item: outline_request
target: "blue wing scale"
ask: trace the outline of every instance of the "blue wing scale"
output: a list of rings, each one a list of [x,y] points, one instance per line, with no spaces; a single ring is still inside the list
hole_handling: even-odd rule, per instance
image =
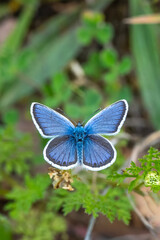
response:
[[[117,154],[115,149],[111,143],[106,139],[103,137],[95,135],[89,135],[84,141],[84,148],[83,165],[88,169],[94,171],[98,171],[106,168],[110,166],[114,163]]]
[[[76,143],[74,138],[69,136],[61,136],[57,137],[54,137],[56,138],[50,140],[44,149],[43,153],[44,155],[45,160],[50,164],[55,167],[66,170],[75,167],[77,164]]]
[[[72,135],[73,131],[75,127],[69,120],[59,113],[41,104],[37,103],[32,103],[31,108],[31,113],[33,121],[35,124],[35,125],[42,136],[46,138],[50,138],[54,136],[71,135]]]
[[[91,134],[96,134],[113,135],[117,134],[122,126],[125,120],[128,110],[128,105],[126,101],[127,100],[121,100],[113,104],[101,111],[90,119],[86,124],[85,127],[86,134],[90,135]]]

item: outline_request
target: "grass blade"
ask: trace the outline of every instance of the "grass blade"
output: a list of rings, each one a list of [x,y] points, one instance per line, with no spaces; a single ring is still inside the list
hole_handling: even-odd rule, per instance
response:
[[[150,117],[156,129],[160,129],[160,107],[159,103],[160,95],[159,91],[160,89],[160,59],[158,43],[158,38],[157,34],[158,32],[157,25],[151,25],[147,24],[143,25],[138,24],[140,25],[135,25],[131,26],[131,39],[132,49],[135,60],[135,64],[136,68],[137,78],[139,82],[140,88],[144,103],[150,115]],[[152,10],[149,4],[145,1],[133,0],[135,1],[129,1],[131,14],[133,16],[148,14],[152,14]]]

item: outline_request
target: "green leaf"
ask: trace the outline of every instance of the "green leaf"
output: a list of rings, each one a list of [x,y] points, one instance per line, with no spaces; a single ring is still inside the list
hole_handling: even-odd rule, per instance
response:
[[[126,172],[133,174],[133,175],[137,175],[138,176],[142,170],[142,168],[138,166],[132,161],[130,167],[125,169],[128,171]]]
[[[119,221],[120,220],[124,221],[125,224],[128,224],[131,217],[130,214],[130,212],[132,208],[125,193],[125,190],[119,187],[115,187],[117,188],[110,188],[106,195],[104,196],[100,196],[100,200],[98,203],[100,210],[101,213],[107,216],[110,221],[113,222],[117,217]]]
[[[80,118],[81,114],[80,110],[79,112],[80,106],[78,104],[69,102],[69,104],[68,102],[65,106],[65,111],[67,114],[69,116],[74,119],[76,119]]]
[[[64,104],[69,101],[70,96],[71,98],[72,91],[71,93],[71,88],[68,77],[65,73],[56,73],[53,77],[50,84],[45,86],[44,90],[44,101],[43,99],[44,104],[53,108],[59,107],[60,104],[61,106],[64,102]],[[63,94],[59,94],[62,93],[63,91]],[[65,88],[65,92],[64,90]]]
[[[65,237],[66,229],[66,223],[65,219],[54,212],[46,211],[48,210],[42,208],[36,209],[34,208],[28,213],[27,214],[22,211],[20,216],[16,219],[13,220],[16,224],[16,228],[14,228],[14,233],[21,235],[24,240],[28,240],[32,239],[37,240],[42,240],[46,239],[47,240],[54,239],[58,238],[55,235],[62,236],[62,240],[64,235]]]
[[[98,80],[100,75],[101,75],[102,70],[102,66],[99,58],[99,54],[97,52],[93,52],[89,55],[88,60],[83,66],[85,73],[88,76],[93,77],[93,78]]]
[[[6,112],[3,116],[3,121],[7,124],[13,124],[14,126],[15,122],[16,124],[19,118],[19,114],[18,111],[14,109],[10,109],[10,110]]]
[[[97,41],[101,43],[102,44],[107,44],[112,40],[113,36],[113,29],[111,25],[107,24],[100,24],[95,34],[96,34],[96,37]]]
[[[32,146],[32,140],[30,135],[25,133],[22,133],[16,130],[14,124],[11,124],[9,120],[9,124],[6,125],[6,127],[0,128],[0,157],[1,155],[0,162],[0,177],[2,176],[9,175],[14,172],[15,173],[22,176],[28,170],[29,164],[26,163],[33,157]]]
[[[103,67],[112,68],[114,67],[117,62],[117,57],[118,59],[117,54],[117,53],[113,48],[110,48],[103,50],[100,55],[100,59],[103,65]]]
[[[48,176],[46,174],[45,176],[41,175],[37,175],[37,176],[33,178],[29,176],[26,176],[25,180],[26,186],[26,188],[19,187],[19,186],[14,188],[14,189],[7,194],[7,198],[13,201],[11,202],[9,202],[6,207],[7,210],[10,210],[10,215],[15,219],[21,215],[21,212],[28,213],[33,203],[37,201],[38,200],[43,199],[45,196],[45,192],[48,187],[50,184],[50,180]]]
[[[90,89],[86,91],[85,92],[85,97],[84,101],[85,105],[95,107],[97,107],[95,108],[99,107],[100,104],[102,99],[100,93],[95,89]]]
[[[136,186],[140,184],[140,179],[142,178],[138,177],[134,180],[132,181],[131,181],[129,185],[128,190],[131,191],[135,188],[138,187]]]
[[[117,172],[113,172],[112,174],[107,176],[107,180],[110,180],[117,183],[117,185],[121,184],[126,178],[127,177],[126,174],[118,174]]]
[[[129,73],[130,72],[132,67],[132,63],[130,57],[126,57],[128,56],[124,57],[123,58],[120,63],[119,66],[119,72],[121,76],[122,74],[122,76]]]
[[[91,12],[87,12],[83,14],[83,16],[82,20],[85,26],[89,29],[96,29],[97,26],[102,23],[104,18],[103,14],[102,14],[98,12],[90,11]]]
[[[51,88],[52,86],[52,91],[56,93],[57,94],[59,94],[64,88],[65,82],[67,87],[67,84],[69,80],[66,74],[64,73],[59,72],[61,73],[56,73],[53,77],[52,83]]]
[[[114,84],[115,83],[116,84],[117,79],[118,81],[118,72],[115,70],[117,69],[113,70],[109,72],[108,72],[105,74],[104,74],[103,78],[107,84]],[[110,89],[110,85],[108,88]]]
[[[91,30],[93,29],[89,29],[86,27],[81,27],[78,31],[78,37],[80,41],[83,45],[89,45],[91,42],[93,37],[93,33],[95,33]]]
[[[61,104],[61,99],[60,98],[56,98],[54,95],[54,94],[51,96],[49,96],[45,97],[43,101],[44,105],[45,105],[51,108],[55,108]]]
[[[65,192],[61,190],[63,189],[58,189],[54,194],[51,200],[50,207],[50,209],[54,208],[54,206],[53,202],[57,205],[58,203],[58,210],[61,206],[65,215],[69,213],[74,210],[77,211],[82,207],[84,208],[86,214],[92,214],[95,218],[98,217],[99,213],[103,214],[104,215],[112,222],[113,222],[115,218],[122,220],[127,224],[129,223],[130,217],[131,206],[125,193],[125,190],[121,188],[114,187],[109,189],[106,195],[101,195],[97,193],[95,194],[91,189],[89,185],[90,184],[85,184],[79,181],[75,180],[73,184],[76,191],[72,192]]]

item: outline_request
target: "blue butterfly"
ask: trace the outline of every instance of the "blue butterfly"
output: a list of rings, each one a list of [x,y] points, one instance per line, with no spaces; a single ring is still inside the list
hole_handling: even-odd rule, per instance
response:
[[[37,103],[32,103],[31,108],[31,113],[33,121],[40,134],[45,138],[52,138],[45,147],[43,152],[45,160],[54,167],[65,170],[81,165],[87,169],[94,171],[98,171],[106,168],[112,165],[116,159],[117,154],[115,149],[111,142],[105,138],[99,135],[113,135],[117,134],[120,130],[125,120],[128,110],[128,104],[126,100],[120,100],[99,112],[88,121],[84,127],[79,121],[75,127],[71,121],[59,113],[41,104]]]

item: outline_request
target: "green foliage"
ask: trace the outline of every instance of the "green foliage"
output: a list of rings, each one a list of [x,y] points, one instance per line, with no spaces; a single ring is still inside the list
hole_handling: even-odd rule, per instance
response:
[[[5,179],[5,175],[8,174],[15,173],[19,175],[24,174],[28,169],[29,168],[27,163],[29,159],[33,158],[33,154],[31,150],[32,148],[32,140],[30,135],[25,133],[22,133],[16,130],[15,125],[9,124],[7,124],[4,128],[0,127],[0,175],[0,179],[4,177]],[[16,112],[13,111],[4,116],[6,122],[13,121],[15,121],[17,117]],[[8,118],[9,115],[12,118]]]
[[[76,55],[80,49],[82,47],[77,38],[77,32],[78,26],[73,26],[73,22],[79,21],[79,17],[82,9],[79,6],[70,13],[65,13],[54,16],[47,21],[35,31],[33,31],[24,47],[22,47],[24,40],[27,36],[29,26],[40,1],[36,0],[31,1],[23,1],[24,8],[14,30],[9,36],[0,50],[0,94],[1,92],[0,111],[2,112],[8,107],[17,101],[29,95],[42,87],[46,80],[54,76],[58,72],[62,71],[66,66]],[[112,0],[108,1],[103,0],[92,5],[91,8],[100,10]]]
[[[10,211],[10,214],[13,218],[18,219],[22,212],[24,213],[28,213],[32,205],[37,201],[44,198],[46,190],[50,183],[48,176],[38,175],[36,177],[32,178],[31,176],[27,175],[25,177],[25,188],[18,186],[16,187],[11,191],[7,194],[7,198],[13,201],[9,203],[8,202],[6,209]]]
[[[42,97],[41,102],[53,108],[61,107],[70,117],[86,120],[97,108],[106,103],[106,95],[108,102],[113,102],[121,98],[131,101],[132,97],[131,89],[123,77],[131,72],[132,66],[131,58],[127,56],[120,57],[113,44],[114,32],[112,25],[105,22],[103,14],[92,11],[84,13],[82,17],[82,26],[73,25],[79,18],[81,11],[79,7],[71,13],[55,16],[37,30],[33,27],[28,37],[29,26],[34,16],[38,1],[23,1],[23,7],[14,30],[1,48],[0,59],[0,89],[1,93],[0,110],[7,112],[2,118],[3,124],[0,128],[0,179],[2,187],[0,191],[7,203],[4,209],[8,211],[8,219],[0,214],[0,236],[7,240],[11,240],[11,232],[23,240],[50,240],[55,238],[58,233],[61,239],[66,239],[66,219],[59,215],[60,209],[66,215],[83,207],[86,214],[92,215],[96,218],[101,214],[105,215],[112,223],[115,219],[121,220],[128,225],[130,218],[131,207],[125,191],[135,191],[143,195],[142,186],[148,187],[155,193],[160,190],[160,152],[152,147],[146,156],[139,160],[139,167],[133,161],[130,167],[124,170],[121,175],[117,172],[125,161],[119,147],[117,160],[113,166],[95,174],[89,171],[81,171],[78,177],[74,177],[73,187],[76,189],[72,192],[61,189],[52,190],[50,186],[51,182],[47,174],[37,175],[35,166],[31,160],[39,159],[39,155],[33,156],[31,135],[23,133],[17,130],[18,112],[13,109],[8,111],[7,107],[11,104],[38,90],[37,98]],[[133,43],[138,45],[138,49],[134,48],[136,57],[139,74],[142,80],[141,85],[146,76],[140,68],[142,63],[143,70],[149,71],[148,79],[158,79],[157,71],[153,71],[144,58],[144,54],[148,51],[142,40]],[[68,64],[83,46],[86,50],[82,61],[78,62],[84,75],[78,78]],[[148,54],[153,57],[156,68],[158,61],[154,46]],[[153,102],[158,103],[157,85],[152,88],[156,96],[149,106],[150,110]],[[149,80],[144,90],[144,100],[148,95]],[[145,46],[146,51],[139,55],[141,45]],[[10,10],[5,8],[0,11],[1,16]],[[105,5],[107,1],[97,1],[97,5]],[[146,32],[144,36],[150,36],[144,39],[156,39]],[[131,178],[130,184],[126,183],[126,178]],[[157,123],[157,113],[152,109],[156,118]],[[134,32],[135,37],[141,32]],[[23,45],[25,39],[27,44]]]
[[[74,119],[82,119],[86,118],[92,114],[95,110],[99,108],[102,99],[99,93],[96,89],[81,89],[73,88],[72,84],[69,82],[69,78],[67,74],[65,73],[57,73],[48,85],[45,85],[43,93],[44,97],[43,103],[53,108],[56,108],[62,105],[64,110],[67,115]]]
[[[148,150],[148,154],[143,157],[144,158],[139,159],[140,166],[138,166],[133,162],[131,162],[131,166],[130,167],[125,169],[122,174],[115,173],[112,175],[108,176],[108,180],[109,179],[116,182],[120,185],[126,178],[131,178],[134,180],[131,180],[128,187],[129,191],[134,191],[132,190],[138,191],[142,185],[143,186],[150,187],[153,192],[158,192],[160,189],[160,173],[159,175],[160,169],[160,152],[156,149],[152,147]]]
[[[113,33],[113,29],[109,24],[107,25],[105,24],[103,15],[99,13],[95,12],[86,12],[83,17],[82,21],[84,26],[83,27],[79,29],[78,34],[80,40],[82,44],[86,45],[90,44],[93,39],[97,40],[100,43],[104,44],[108,43],[112,39]]]
[[[61,104],[63,104],[68,101],[71,95],[71,85],[70,87],[68,76],[64,73],[57,73],[53,78],[51,81],[51,84],[48,86],[47,84],[44,88],[44,89],[43,93],[45,94],[44,99],[44,104],[46,104],[48,106],[54,107],[54,108],[60,105]],[[65,88],[65,92],[64,90]]]
[[[82,26],[78,33],[79,39],[83,45],[88,46],[94,40],[101,46],[100,50],[92,49],[87,60],[83,65],[83,68],[86,75],[91,78],[95,81],[101,81],[104,86],[104,91],[108,97],[109,101],[113,102],[122,98],[124,98],[131,102],[132,96],[132,92],[127,84],[123,85],[121,81],[121,78],[130,72],[132,67],[131,60],[129,56],[124,56],[120,61],[117,52],[113,47],[111,47],[112,43],[111,42],[113,38],[113,29],[111,25],[104,22],[104,18],[102,14],[93,12],[88,12],[83,15],[82,21]]]
[[[7,202],[3,210],[8,212],[8,219],[0,215],[0,236],[7,240],[11,240],[11,233],[17,237],[24,240],[34,239],[37,240],[50,240],[55,238],[57,234],[61,234],[60,238],[65,239],[66,224],[65,219],[57,213],[61,208],[65,215],[75,210],[78,211],[82,206],[87,214],[91,214],[96,218],[101,212],[112,222],[117,218],[128,224],[130,217],[131,208],[125,193],[125,187],[117,187],[106,179],[97,177],[97,183],[94,189],[92,182],[92,174],[82,172],[82,178],[86,179],[86,183],[76,180],[74,182],[75,192],[70,192],[60,189],[54,190],[50,188],[51,182],[47,174],[37,175],[37,170],[34,164],[34,159],[38,159],[39,155],[34,156],[32,150],[33,140],[31,134],[27,134],[20,132],[17,128],[19,115],[17,111],[13,109],[8,110],[8,106],[16,102],[20,99],[31,101],[24,97],[38,90],[38,96],[43,97],[43,103],[53,108],[60,107],[70,116],[74,118],[86,119],[106,101],[106,93],[110,101],[117,100],[119,91],[124,98],[130,94],[129,90],[122,92],[124,86],[119,79],[131,71],[131,62],[129,57],[123,57],[120,61],[117,51],[112,47],[113,29],[111,25],[105,23],[103,14],[94,12],[86,13],[82,21],[83,26],[81,27],[77,39],[77,33],[78,25],[74,24],[79,18],[82,11],[78,4],[73,12],[60,15],[55,15],[43,24],[36,30],[36,24],[29,28],[35,15],[35,11],[40,1],[32,0],[27,2],[24,0],[20,2],[19,13],[15,15],[17,21],[14,29],[0,49],[0,89],[1,97],[0,106],[1,112],[6,112],[2,119],[3,124],[0,128],[0,178],[2,189],[0,189],[0,193]],[[89,57],[84,61],[83,68],[88,79],[74,79],[69,69],[63,70],[83,46],[88,47]],[[125,157],[119,156],[119,161],[111,169],[102,171],[102,175],[106,176],[106,174],[118,169]],[[97,2],[91,9],[100,9],[111,1],[102,0]],[[9,12],[9,8],[5,8],[0,11],[1,16]],[[100,194],[108,185],[108,190],[105,195]],[[93,43],[93,49],[88,45]],[[112,100],[111,91],[113,96]]]
[[[82,206],[85,210],[85,213],[90,214],[92,214],[96,219],[100,213],[104,215],[112,222],[117,218],[123,221],[124,221],[127,225],[130,219],[130,213],[131,207],[126,196],[125,195],[125,190],[121,188],[112,188],[110,187],[106,194],[102,195],[96,192],[92,192],[91,188],[92,187],[87,184],[83,183],[79,181],[75,181],[74,183],[75,191],[71,193],[72,192],[64,192],[64,190],[60,189],[57,190],[51,199],[52,205],[50,202],[49,204],[49,208],[52,209],[58,209],[62,207],[64,214],[65,215],[73,211],[73,210],[78,211]]]
[[[7,217],[4,216],[0,214],[0,233],[1,239],[7,240],[11,240],[12,238],[11,229],[11,225]]]
[[[22,57],[19,58],[19,53],[18,51],[20,47],[21,46],[27,31],[28,31],[29,25],[32,19],[37,5],[37,1],[32,1],[32,3],[28,2],[25,6],[19,19],[14,29],[5,42],[1,47],[0,56],[0,90],[2,94],[5,91],[8,86],[8,84],[12,84],[13,81],[17,81],[14,79],[18,78],[19,72],[19,67],[22,71],[25,67],[24,60],[22,62]]]
[[[132,65],[131,64],[131,60],[129,56],[126,56],[122,58],[122,60],[119,65],[119,74],[123,76],[123,75],[127,74],[131,71]]]
[[[117,51],[112,47],[108,47],[111,45],[111,41],[113,37],[113,29],[111,25],[105,23],[103,15],[99,13],[93,12],[86,12],[82,19],[82,26],[78,32],[78,37],[77,41],[82,43],[88,46],[89,42],[95,40],[102,46],[102,50],[97,50],[93,48],[83,65],[84,73],[85,71],[86,76],[91,78],[95,83],[95,85],[91,83],[91,87],[89,89],[86,83],[80,87],[75,84],[74,80],[71,81],[69,78],[69,74],[65,72],[59,72],[57,68],[57,73],[54,73],[50,83],[46,84],[42,91],[43,99],[43,103],[53,108],[61,107],[67,115],[74,119],[79,119],[83,120],[89,118],[100,106],[103,101],[106,100],[106,94],[110,102],[113,102],[120,99],[120,98],[124,98],[130,101],[132,97],[131,89],[126,85],[124,87],[119,78],[124,75],[129,73],[131,69],[131,62],[130,58],[126,56],[119,60]],[[101,88],[97,87],[97,81],[101,81]],[[102,40],[101,34],[103,35],[104,39]],[[105,30],[105,34],[101,33]]]
[[[159,173],[160,169],[160,152],[154,148],[150,148],[147,155],[140,159],[139,158],[140,166],[136,166],[136,164],[132,162],[130,167],[123,170],[123,174],[114,173],[115,168],[112,168],[108,170],[109,177],[108,175],[102,184],[101,181],[103,180],[97,179],[97,184],[94,189],[90,181],[90,175],[89,173],[87,183],[78,180],[76,176],[73,177],[74,181],[73,186],[75,189],[72,193],[63,189],[58,189],[54,191],[48,191],[48,187],[50,183],[48,176],[38,175],[36,177],[26,176],[25,179],[25,187],[16,187],[6,195],[10,201],[7,205],[6,209],[9,211],[10,215],[18,225],[15,233],[23,234],[23,239],[26,240],[30,237],[44,240],[44,236],[50,239],[53,228],[55,234],[64,232],[66,228],[64,220],[55,213],[61,209],[65,215],[73,211],[78,211],[81,207],[85,209],[85,213],[93,215],[96,219],[100,213],[104,215],[112,222],[116,219],[121,220],[126,224],[129,224],[130,216],[131,206],[127,197],[126,192],[127,189],[136,191],[140,190],[140,187],[144,185],[151,188],[152,191],[156,192],[160,190],[160,177]],[[133,179],[129,184],[122,182],[129,177]],[[41,208],[40,212],[33,207],[36,202]],[[32,220],[29,222],[23,222],[26,217]],[[42,231],[48,230],[41,239]],[[107,169],[101,172],[106,176],[107,174]],[[106,188],[105,194],[101,194],[102,188],[104,193],[104,188]],[[123,156],[119,155],[121,159],[121,165],[123,160]],[[35,232],[34,230],[36,225],[37,227]],[[43,214],[41,214],[42,208],[43,210]],[[54,221],[56,217],[57,221]],[[82,172],[82,177],[84,173]],[[116,168],[118,168],[118,164]]]
[[[18,111],[14,109],[10,109],[9,111],[5,111],[7,112],[2,116],[4,117],[2,117],[5,124],[9,124],[13,125],[17,123],[19,119],[19,115]]]
[[[99,55],[96,51],[92,51],[89,55],[88,57],[88,61],[83,65],[84,70],[87,76],[94,78],[95,80],[98,79],[101,74],[101,63],[99,59]]]
[[[32,239],[37,240],[48,240],[55,239],[56,234],[60,234],[62,240],[65,239],[66,224],[64,218],[56,214],[56,213],[44,210],[45,211],[37,210],[31,210],[28,214],[24,214],[22,211],[16,223],[17,228],[16,226],[15,232],[22,235],[21,239],[24,240],[28,240]],[[29,220],[27,222],[26,218],[27,219]]]

